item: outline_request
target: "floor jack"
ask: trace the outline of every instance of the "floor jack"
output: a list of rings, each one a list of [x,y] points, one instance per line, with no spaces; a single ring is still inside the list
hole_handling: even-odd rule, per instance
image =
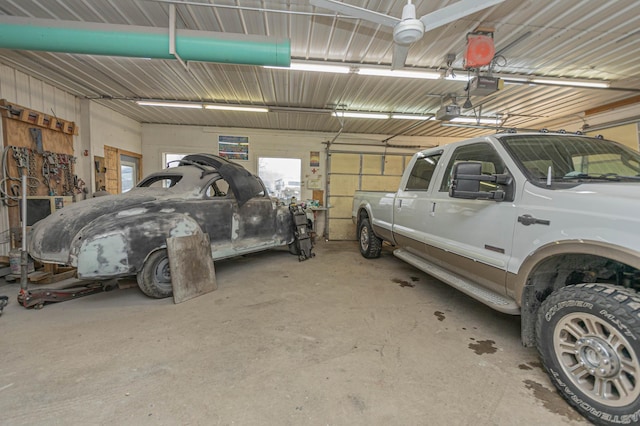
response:
[[[47,303],[61,302],[78,298],[84,296],[111,290],[118,285],[113,285],[109,282],[93,282],[86,284],[81,284],[77,283],[73,284],[69,287],[57,289],[45,288],[32,291],[21,288],[17,298],[19,303],[26,308],[30,308],[41,309]]]

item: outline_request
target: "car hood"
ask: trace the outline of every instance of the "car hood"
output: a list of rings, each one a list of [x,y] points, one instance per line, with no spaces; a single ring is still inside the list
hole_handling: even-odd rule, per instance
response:
[[[610,183],[584,183],[571,188],[550,190],[527,184],[520,206],[524,212],[531,212],[537,210],[549,212],[571,221],[575,221],[579,218],[589,218],[590,222],[596,219],[600,222],[604,220],[628,221],[636,222],[638,217],[636,212],[640,206],[640,183],[630,182],[612,182]]]
[[[83,228],[103,215],[120,211],[157,199],[158,195],[165,192],[150,190],[143,193],[134,192],[123,195],[113,195],[89,199],[77,202],[60,209],[33,225],[28,238],[28,251],[31,256],[38,261],[68,264],[69,251],[73,240]]]

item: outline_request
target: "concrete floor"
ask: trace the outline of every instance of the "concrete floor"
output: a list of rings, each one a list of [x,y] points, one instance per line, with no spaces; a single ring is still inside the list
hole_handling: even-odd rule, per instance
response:
[[[303,263],[281,249],[216,263],[218,290],[175,306],[172,299],[156,300],[145,297],[137,288],[110,291],[34,310],[26,310],[16,303],[18,284],[0,284],[0,293],[12,297],[0,320],[0,423],[10,425],[35,424],[86,425],[92,424],[149,425],[574,425],[588,423],[562,400],[547,379],[535,350],[522,347],[519,340],[520,318],[497,313],[399,260],[386,247],[380,259],[368,260],[361,257],[355,242],[317,242],[316,257]]]

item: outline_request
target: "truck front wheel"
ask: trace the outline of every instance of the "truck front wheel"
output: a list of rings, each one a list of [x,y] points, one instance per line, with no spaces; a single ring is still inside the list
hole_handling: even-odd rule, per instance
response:
[[[605,425],[639,423],[640,416],[640,296],[634,291],[613,285],[597,284],[580,284],[561,288],[548,297],[539,310],[536,327],[538,349],[551,380],[564,398],[584,416],[595,423]]]
[[[358,233],[359,245],[361,254],[366,258],[375,258],[379,257],[381,252],[382,240],[376,236],[373,232],[368,218],[363,218],[359,224]]]

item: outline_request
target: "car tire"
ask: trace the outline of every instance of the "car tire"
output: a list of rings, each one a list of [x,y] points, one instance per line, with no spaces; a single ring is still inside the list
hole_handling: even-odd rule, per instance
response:
[[[380,256],[382,244],[382,240],[374,234],[368,218],[364,218],[359,222],[358,233],[358,238],[360,251],[363,257],[368,258],[376,258]]]
[[[640,420],[640,296],[633,290],[606,284],[579,284],[562,288],[551,294],[544,302],[539,310],[536,327],[537,345],[545,367],[551,379],[561,395],[585,417],[596,424],[606,425],[621,424],[637,424]]]
[[[163,298],[170,297],[173,293],[173,289],[171,280],[168,255],[166,249],[162,249],[151,253],[145,261],[142,268],[137,275],[137,283],[142,292],[148,296],[154,298]]]

